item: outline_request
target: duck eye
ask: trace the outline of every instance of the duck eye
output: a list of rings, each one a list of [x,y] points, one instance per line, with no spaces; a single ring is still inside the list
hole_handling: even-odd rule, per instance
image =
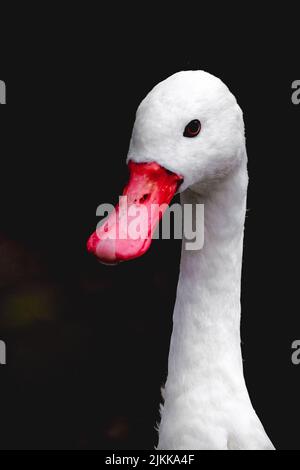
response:
[[[185,137],[196,137],[200,132],[201,128],[201,124],[199,120],[195,119],[195,120],[190,121],[185,128],[183,135]]]

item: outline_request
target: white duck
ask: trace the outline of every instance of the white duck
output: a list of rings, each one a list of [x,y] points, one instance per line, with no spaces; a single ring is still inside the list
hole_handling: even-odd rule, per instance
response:
[[[203,71],[187,71],[177,73],[157,85],[147,96],[138,108],[127,160],[130,164],[131,177],[124,193],[128,196],[129,204],[150,204],[154,202],[169,202],[178,188],[179,178],[183,179],[179,189],[182,204],[205,204],[205,241],[200,251],[186,251],[183,246],[168,365],[168,376],[163,394],[164,402],[161,408],[158,449],[178,450],[213,449],[265,450],[274,448],[252,406],[244,380],[240,340],[240,295],[243,237],[248,179],[243,117],[235,98],[219,79]],[[149,247],[151,240],[107,240],[103,235],[112,229],[108,225],[90,237],[87,247],[103,261],[112,263],[140,256]],[[117,208],[121,215],[118,227],[122,231],[122,208]],[[148,234],[153,233],[156,220]]]

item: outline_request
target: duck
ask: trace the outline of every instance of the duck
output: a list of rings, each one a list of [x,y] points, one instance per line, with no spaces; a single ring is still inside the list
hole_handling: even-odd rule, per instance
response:
[[[132,221],[132,208],[169,206],[175,194],[179,193],[181,205],[204,206],[204,242],[200,250],[187,249],[187,241],[183,233],[180,267],[168,361],[168,375],[163,389],[158,428],[158,450],[271,450],[275,449],[252,405],[244,378],[240,328],[241,312],[241,275],[248,180],[247,159],[243,113],[235,97],[221,79],[203,70],[189,70],[175,73],[155,86],[142,101],[137,110],[127,157],[130,176],[123,193],[127,207],[120,201],[114,212],[90,237],[87,244],[88,251],[106,264],[115,264],[142,256],[150,247],[154,232],[164,211],[155,210],[150,218],[148,209],[139,219],[141,225],[145,226],[144,236],[131,236],[128,231],[128,221]]]

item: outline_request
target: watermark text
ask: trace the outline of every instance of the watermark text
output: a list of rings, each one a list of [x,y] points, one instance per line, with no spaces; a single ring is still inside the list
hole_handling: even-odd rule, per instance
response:
[[[291,346],[294,351],[291,358],[293,364],[295,365],[299,365],[300,363],[300,340],[295,340],[294,342],[293,340],[292,346]]]
[[[0,340],[0,365],[5,365],[6,363],[6,345],[4,341]]]
[[[295,105],[299,105],[300,103],[300,80],[294,80],[292,84],[292,90],[293,90],[291,99],[293,104]]]
[[[204,204],[185,204],[183,205],[175,203],[169,206],[166,204],[159,205],[154,203],[149,205],[133,204],[128,202],[127,196],[120,196],[118,205],[115,210],[113,205],[107,203],[99,205],[96,212],[97,216],[104,217],[97,225],[97,236],[103,240],[107,239],[116,240],[136,240],[140,239],[144,240],[149,238],[156,239],[171,239],[173,234],[173,239],[184,239],[185,250],[193,251],[202,249],[204,244]],[[159,220],[161,220],[161,226],[157,225]]]
[[[4,81],[2,80],[0,80],[0,104],[6,104],[6,85]]]

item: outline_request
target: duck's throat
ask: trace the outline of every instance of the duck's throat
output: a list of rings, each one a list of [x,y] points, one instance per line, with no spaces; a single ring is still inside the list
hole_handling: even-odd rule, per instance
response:
[[[187,426],[186,432],[195,433],[203,420],[204,429],[209,428],[207,409],[215,409],[230,396],[246,392],[243,376],[240,342],[240,292],[243,236],[246,206],[247,178],[246,162],[243,164],[204,195],[188,190],[181,195],[181,204],[204,204],[204,247],[198,251],[187,251],[183,243],[180,273],[173,319],[173,330],[170,347],[168,370],[168,376],[164,392],[164,404],[160,429],[160,448],[172,448],[172,438],[177,447],[182,445],[176,441],[176,428]]]

